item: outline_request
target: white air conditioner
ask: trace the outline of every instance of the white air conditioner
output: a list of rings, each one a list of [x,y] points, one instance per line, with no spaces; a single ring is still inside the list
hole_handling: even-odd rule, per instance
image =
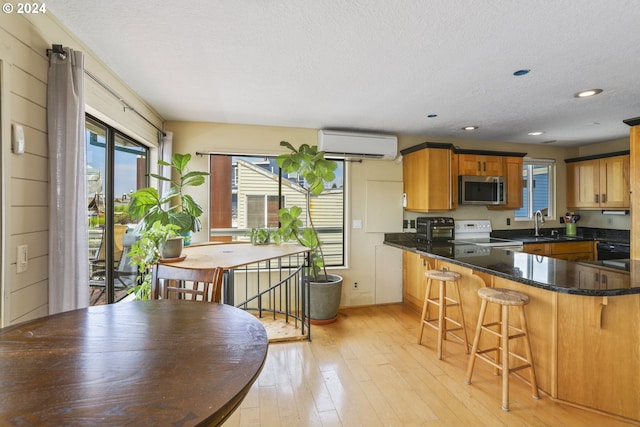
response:
[[[396,135],[387,135],[328,130],[318,130],[318,149],[325,152],[330,156],[335,156],[347,158],[363,158],[392,160],[398,155],[398,144]]]

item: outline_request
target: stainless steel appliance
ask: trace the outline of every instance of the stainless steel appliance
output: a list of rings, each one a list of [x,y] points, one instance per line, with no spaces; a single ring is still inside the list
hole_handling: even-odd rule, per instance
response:
[[[459,220],[455,222],[455,239],[456,249],[459,245],[470,244],[482,247],[497,247],[508,248],[514,250],[521,250],[523,242],[498,238],[492,238],[490,235],[492,230],[490,220]],[[483,251],[474,251],[478,253]]]
[[[505,182],[504,177],[488,176],[475,176],[461,175],[459,178],[459,204],[484,205],[498,205],[506,203],[506,199]]]
[[[600,241],[597,245],[598,260],[605,260],[626,259],[630,258],[630,245],[624,243],[612,242]]]
[[[429,245],[450,243],[454,238],[455,228],[455,222],[453,218],[447,217],[418,217],[416,220],[416,248],[419,250],[425,251]]]

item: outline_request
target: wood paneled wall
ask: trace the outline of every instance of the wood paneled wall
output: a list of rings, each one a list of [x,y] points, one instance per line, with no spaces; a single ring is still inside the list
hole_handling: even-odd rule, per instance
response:
[[[0,135],[2,139],[1,152],[1,199],[2,225],[0,239],[2,258],[0,266],[0,327],[48,315],[49,210],[49,169],[47,135],[47,84],[48,62],[46,51],[53,44],[60,44],[85,52],[85,68],[121,95],[138,110],[158,126],[162,126],[162,118],[132,91],[79,40],[74,38],[48,10],[46,14],[32,15],[0,14]],[[103,120],[135,138],[150,145],[157,145],[157,131],[134,113],[123,109],[121,103],[90,79],[85,77],[87,111],[97,115]],[[18,155],[11,152],[11,124],[24,126],[26,153]],[[20,275],[16,271],[17,245],[28,245],[28,270]]]

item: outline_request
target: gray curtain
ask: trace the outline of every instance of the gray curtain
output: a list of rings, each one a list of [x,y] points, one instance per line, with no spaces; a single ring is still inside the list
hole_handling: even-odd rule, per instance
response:
[[[51,53],[49,61],[47,100],[50,183],[49,264],[49,313],[52,314],[88,306],[89,300],[88,233],[87,210],[88,203],[86,177],[85,115],[84,90],[84,56],[82,52],[75,52],[71,49],[65,48],[66,55]]]

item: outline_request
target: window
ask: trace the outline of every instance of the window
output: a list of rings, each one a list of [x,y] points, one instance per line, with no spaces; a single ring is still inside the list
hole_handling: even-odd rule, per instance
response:
[[[532,220],[535,212],[539,210],[547,217],[555,217],[555,181],[554,177],[555,165],[555,161],[546,159],[531,159],[525,158],[523,165],[523,207],[514,212],[515,220]]]
[[[278,227],[278,212],[281,206],[285,206],[284,197],[280,197],[280,203],[277,195],[252,195],[250,194],[246,196],[247,205],[246,210],[247,213],[246,218],[247,221],[246,228],[273,227]]]
[[[304,184],[304,180],[299,176],[281,174],[274,157],[260,157],[221,155],[211,155],[210,219],[211,229],[210,239],[214,241],[249,241],[247,231],[253,228],[268,226],[274,228],[278,226],[278,211],[281,207],[300,206],[303,210],[303,217],[307,219]],[[340,266],[344,264],[344,161],[336,160],[338,164],[335,181],[328,184],[323,193],[311,198],[311,213],[321,241],[326,263],[331,266]]]
[[[135,269],[128,264],[127,254],[131,243],[131,235],[127,235],[128,228],[135,220],[129,217],[126,211],[130,194],[138,189],[146,186],[148,149],[144,146],[109,126],[91,117],[86,118],[87,174],[87,218],[89,227],[90,291],[90,305],[114,302],[127,295],[127,289],[135,284],[136,276]]]

